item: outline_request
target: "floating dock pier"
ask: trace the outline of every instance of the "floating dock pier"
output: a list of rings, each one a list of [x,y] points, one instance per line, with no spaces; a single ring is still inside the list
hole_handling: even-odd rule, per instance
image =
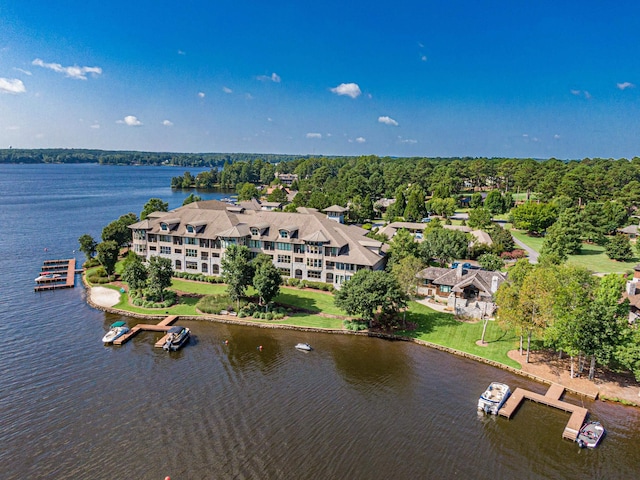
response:
[[[543,404],[571,413],[569,420],[563,432],[563,438],[575,441],[580,429],[583,425],[588,415],[588,410],[584,408],[560,400],[565,390],[563,386],[553,383],[545,395],[538,394],[521,388],[516,388],[512,394],[505,403],[503,407],[499,410],[498,414],[509,419],[514,415],[524,399],[528,399]]]
[[[168,332],[172,325],[179,317],[175,315],[167,317],[159,323],[155,325],[149,324],[139,324],[134,327],[127,333],[116,339],[113,343],[115,345],[121,345],[128,341],[131,338],[136,335],[141,331],[145,331]],[[161,339],[154,344],[154,347],[162,348],[167,339],[167,335],[164,335]]]
[[[75,276],[76,272],[75,265],[76,260],[74,259],[52,260],[45,260],[41,269],[40,276],[49,275],[56,275],[55,277],[49,278],[40,278],[36,280],[37,285],[33,288],[35,292],[65,288],[73,288],[75,285]]]

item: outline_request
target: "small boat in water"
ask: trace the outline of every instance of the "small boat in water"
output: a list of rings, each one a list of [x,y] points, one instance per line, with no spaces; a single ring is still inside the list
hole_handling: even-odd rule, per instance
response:
[[[499,410],[500,410],[510,395],[510,389],[508,385],[497,382],[492,382],[482,395],[480,397],[478,403],[478,412],[483,412],[487,414],[492,414],[497,415]]]
[[[111,343],[115,340],[129,331],[129,329],[124,321],[119,321],[114,323],[110,326],[110,330],[106,333],[102,339],[102,343]]]
[[[64,278],[63,277],[62,275],[53,273],[42,273],[41,275],[36,278],[35,277],[35,282],[43,282],[51,280],[60,279]]]
[[[299,350],[310,351],[312,350],[312,347],[307,343],[300,343],[296,344],[295,348]]]
[[[168,351],[175,351],[182,347],[188,340],[190,336],[190,331],[187,327],[174,326],[169,329],[167,339],[165,343],[162,348]]]
[[[584,424],[580,430],[576,439],[576,441],[581,448],[595,448],[599,443],[606,432],[603,426],[598,421],[591,421]]]

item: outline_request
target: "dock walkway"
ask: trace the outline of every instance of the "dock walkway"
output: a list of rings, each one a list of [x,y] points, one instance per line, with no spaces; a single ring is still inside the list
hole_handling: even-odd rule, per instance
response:
[[[45,260],[41,269],[40,275],[55,274],[60,276],[53,278],[47,278],[36,280],[37,285],[33,288],[35,292],[65,288],[73,288],[75,285],[75,274],[77,273],[75,267],[76,260],[74,258],[70,259],[56,260]]]
[[[157,324],[156,325],[150,324],[139,324],[135,326],[128,332],[117,339],[112,343],[115,345],[122,345],[141,331],[168,332],[172,324],[179,318],[175,314],[167,317]],[[166,340],[167,335],[164,335],[161,339],[154,344],[155,347],[162,348]]]
[[[554,383],[544,395],[539,394],[517,387],[498,413],[503,416],[509,419],[513,416],[525,398],[526,399],[540,403],[571,413],[571,415],[563,433],[563,438],[575,441],[579,431],[586,419],[589,411],[585,408],[581,407],[565,402],[560,399],[564,393],[564,387]]]

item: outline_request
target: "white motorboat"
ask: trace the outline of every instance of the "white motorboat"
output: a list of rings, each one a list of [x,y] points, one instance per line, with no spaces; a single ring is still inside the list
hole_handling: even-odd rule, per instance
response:
[[[182,347],[188,340],[190,336],[190,331],[187,327],[174,326],[169,329],[166,341],[162,348],[168,351],[175,351]]]
[[[598,421],[591,421],[584,424],[580,430],[576,439],[576,441],[581,448],[595,448],[599,443],[606,432],[603,426]]]
[[[114,323],[110,326],[110,330],[106,333],[102,339],[102,343],[111,343],[118,338],[126,333],[130,330],[126,325],[125,321],[119,321]]]
[[[58,279],[62,279],[63,277],[62,275],[53,273],[44,273],[36,278],[35,277],[35,282],[44,282]]]
[[[479,412],[484,412],[484,413],[497,415],[499,410],[500,410],[510,395],[510,389],[508,385],[497,382],[492,382],[479,399],[477,408]]]
[[[312,349],[312,347],[307,343],[297,343],[295,347],[296,349],[306,351],[311,351]]]

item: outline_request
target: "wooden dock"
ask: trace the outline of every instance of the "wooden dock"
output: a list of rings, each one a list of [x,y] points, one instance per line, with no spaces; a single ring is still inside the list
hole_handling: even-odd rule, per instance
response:
[[[40,275],[54,274],[60,276],[52,278],[41,279],[36,281],[37,285],[33,288],[35,292],[65,288],[73,288],[75,285],[75,274],[77,273],[75,267],[76,260],[74,259],[54,260],[45,260],[41,269]]]
[[[553,384],[544,396],[521,388],[516,388],[512,394],[498,413],[507,418],[511,418],[525,399],[531,400],[540,403],[571,413],[569,420],[563,432],[563,438],[575,441],[579,431],[585,421],[589,410],[560,400],[565,390],[561,385]]]
[[[122,345],[141,331],[167,332],[171,326],[178,318],[175,314],[167,317],[156,325],[150,324],[139,324],[134,327],[128,332],[117,339],[112,343],[115,345]],[[167,335],[164,335],[161,339],[154,344],[154,347],[161,348],[166,341]]]

